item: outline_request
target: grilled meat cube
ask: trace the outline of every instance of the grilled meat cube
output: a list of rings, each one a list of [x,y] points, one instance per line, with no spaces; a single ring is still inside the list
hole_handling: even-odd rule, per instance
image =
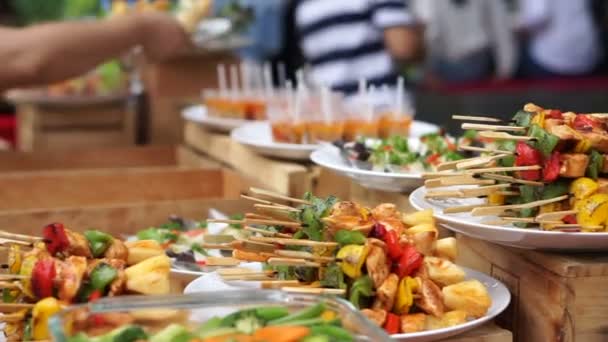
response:
[[[55,260],[55,264],[58,268],[56,280],[59,284],[58,289],[58,295],[59,299],[68,303],[72,301],[79,291],[83,278],[87,270],[87,261],[85,257],[79,256],[70,256],[64,261]]]
[[[397,209],[395,204],[389,203],[383,203],[372,209],[372,216],[377,220],[394,219],[401,221],[401,215]]]
[[[417,313],[413,314],[408,314],[400,316],[401,326],[401,333],[410,333],[422,331],[424,330],[426,321],[426,315],[423,313]]]
[[[443,301],[443,295],[440,288],[430,279],[422,278],[420,284],[420,288],[418,292],[421,296],[415,300],[415,304],[424,312],[437,317],[441,317],[444,313],[445,309]]]
[[[387,278],[390,272],[387,255],[384,249],[374,245],[370,245],[370,250],[365,262],[366,262],[366,267],[375,287],[373,288],[379,288]]]
[[[108,259],[115,259],[124,260],[125,262],[129,259],[128,258],[129,251],[124,243],[118,239],[113,239],[112,243],[104,253],[104,257]]]
[[[372,308],[377,309],[392,310],[397,292],[399,280],[398,275],[391,273],[385,280],[382,284],[376,291],[376,299],[373,304]]]
[[[581,133],[584,138],[589,140],[592,149],[594,149],[602,153],[608,153],[608,133],[602,130],[594,130],[595,131]]]
[[[364,309],[360,312],[373,322],[379,326],[383,326],[386,320],[387,315],[387,311],[382,309]]]
[[[579,153],[564,153],[560,155],[560,167],[559,176],[567,178],[576,178],[583,177],[585,174],[589,160],[589,156],[585,154]]]
[[[83,234],[66,229],[65,231],[69,242],[69,245],[67,250],[67,254],[70,255],[82,256],[88,258],[92,258],[92,254],[89,246],[88,241]]]

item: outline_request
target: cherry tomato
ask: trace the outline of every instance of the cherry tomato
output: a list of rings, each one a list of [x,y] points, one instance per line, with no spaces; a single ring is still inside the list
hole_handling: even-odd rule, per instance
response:
[[[554,182],[559,177],[560,165],[560,153],[556,151],[552,153],[550,157],[545,161],[544,166],[542,171],[543,175],[543,181],[550,182]]]
[[[64,251],[69,247],[69,240],[65,231],[63,224],[59,223],[53,223],[44,227],[42,233],[47,249],[51,255],[55,256],[55,255]]]
[[[426,162],[432,165],[435,165],[438,161],[441,155],[442,154],[436,153],[434,153],[426,158]]]
[[[99,290],[94,290],[89,296],[88,301],[91,302],[101,298],[103,295],[101,291]]]
[[[542,165],[542,156],[540,152],[522,141],[519,141],[516,146],[516,151],[515,166],[521,166]],[[526,171],[519,171],[522,179],[534,181],[540,179],[541,174],[541,170],[530,170]]]

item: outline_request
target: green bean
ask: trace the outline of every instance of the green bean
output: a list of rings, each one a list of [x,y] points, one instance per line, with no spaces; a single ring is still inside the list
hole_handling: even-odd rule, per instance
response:
[[[325,303],[319,303],[315,305],[296,312],[284,317],[270,321],[267,325],[283,325],[283,323],[306,319],[314,318],[320,316],[325,310]]]
[[[345,329],[334,325],[329,325],[325,324],[323,325],[312,326],[311,329],[313,335],[321,335],[328,336],[333,342],[334,340],[341,341],[353,341],[353,337],[351,333]]]
[[[288,316],[289,312],[288,312],[287,308],[278,306],[272,306],[270,307],[261,307],[255,309],[255,313],[257,317],[265,321],[270,321],[279,319]]]

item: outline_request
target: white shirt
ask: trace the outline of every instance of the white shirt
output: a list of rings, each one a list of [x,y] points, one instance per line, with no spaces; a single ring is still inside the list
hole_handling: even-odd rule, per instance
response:
[[[535,61],[542,66],[557,73],[568,74],[577,74],[591,71],[597,64],[601,56],[600,43],[598,33],[594,25],[589,2],[585,0],[520,0],[520,6],[519,27],[531,30],[530,45],[530,52]]]

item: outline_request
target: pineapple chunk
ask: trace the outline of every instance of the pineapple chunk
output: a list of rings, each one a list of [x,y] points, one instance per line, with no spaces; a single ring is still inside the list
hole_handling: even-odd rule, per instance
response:
[[[444,258],[454,262],[458,254],[457,241],[454,237],[448,237],[446,238],[440,239],[436,241],[435,250],[435,255],[440,258]]]
[[[128,250],[129,250],[127,264],[130,265],[134,265],[143,261],[149,258],[165,254],[165,252],[161,245],[157,241],[151,240],[140,240],[136,241],[124,242]]]
[[[411,213],[407,213],[402,214],[402,222],[409,226],[413,226],[421,224],[426,223],[433,225],[436,223],[433,216],[433,209],[428,209],[426,210],[418,211]]]
[[[434,316],[428,315],[425,324],[425,330],[432,330],[446,328],[454,326],[465,323],[467,316],[467,312],[459,310],[456,310],[447,312],[440,318]]]
[[[170,291],[170,282],[169,277],[171,265],[171,261],[165,254],[149,258],[124,270],[127,278],[127,282],[126,286],[129,291],[136,292],[142,294],[168,294]]]
[[[427,223],[423,223],[413,226],[406,230],[406,234],[409,236],[419,233],[424,232],[433,232],[435,240],[439,236],[438,231],[435,225],[433,224]]]
[[[429,278],[439,285],[441,287],[461,282],[465,279],[465,274],[463,270],[455,264],[445,259],[441,259],[436,257],[424,257],[424,264],[428,273]]]
[[[491,299],[485,286],[477,280],[470,280],[444,287],[442,290],[444,297],[444,303],[449,309],[456,310],[461,310],[466,312],[470,316],[477,318],[484,316],[491,305]]]

